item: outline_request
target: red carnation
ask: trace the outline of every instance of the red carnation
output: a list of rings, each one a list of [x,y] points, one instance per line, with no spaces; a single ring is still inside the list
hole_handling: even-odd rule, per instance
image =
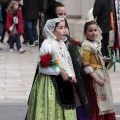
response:
[[[79,45],[81,48],[81,44],[80,41],[76,40],[72,40],[71,43],[77,45]]]
[[[40,65],[43,67],[49,67],[51,63],[52,57],[50,54],[46,54],[42,56],[40,61]]]
[[[80,42],[76,40],[73,40],[72,42],[77,45],[81,43]]]

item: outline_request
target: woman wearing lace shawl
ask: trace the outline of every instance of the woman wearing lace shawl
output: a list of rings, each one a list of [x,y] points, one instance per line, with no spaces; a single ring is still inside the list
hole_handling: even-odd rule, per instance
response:
[[[81,119],[85,120],[89,120],[89,115],[87,103],[85,87],[84,86],[84,82],[83,84],[85,77],[85,76],[83,77],[84,72],[81,66],[82,66],[82,62],[80,53],[79,53],[77,45],[73,44],[71,44],[72,38],[71,38],[68,36],[65,42],[67,47],[68,47],[69,53],[70,51],[70,56],[71,56],[74,69],[76,78],[77,80],[77,82],[74,87],[74,91],[77,95],[76,100],[76,108],[77,116],[77,120],[81,120]],[[58,17],[61,18],[65,18],[65,25],[67,30],[69,30],[69,29],[66,18],[66,10],[65,6],[61,3],[54,0],[49,4],[49,5],[46,10],[45,15],[47,19],[50,19]],[[38,73],[38,69],[37,69],[34,79],[35,80]],[[77,93],[76,91],[77,89]]]
[[[53,0],[49,5],[46,10],[45,14],[46,14],[47,19],[58,17],[61,18],[65,18],[65,25],[68,30],[67,39],[65,42],[65,43],[67,47],[69,52],[72,59],[73,67],[75,72],[76,80],[77,78],[77,83],[75,84],[75,88],[73,89],[77,89],[76,95],[77,94],[79,98],[77,100],[76,105],[77,119],[79,120],[84,119],[82,120],[87,120],[91,119],[89,117],[89,113],[87,104],[86,93],[84,85],[84,80],[86,79],[84,75],[84,70],[83,72],[82,64],[81,55],[79,51],[79,48],[81,44],[77,44],[77,45],[72,41],[74,41],[70,36],[69,26],[68,25],[66,15],[66,7],[61,3],[57,1]]]
[[[104,58],[103,57],[100,51],[101,47],[101,45],[99,41],[96,41],[96,38],[98,34],[98,26],[96,22],[94,21],[89,21],[85,23],[84,28],[84,32],[86,39],[82,44],[83,51],[82,55],[82,59],[85,71],[88,76],[85,82],[86,82],[87,95],[88,99],[89,106],[91,110],[91,114],[92,120],[116,120],[115,115],[114,109],[112,92],[111,87],[110,79],[107,71],[104,65],[104,61],[109,63],[110,59]]]
[[[77,120],[73,93],[72,84],[76,83],[75,73],[74,72],[72,64],[71,58],[65,44],[64,43],[65,38],[66,40],[66,35],[65,22],[63,18],[54,18],[56,19],[51,19],[46,22],[44,29],[44,33],[47,38],[43,41],[43,42],[40,49],[40,54],[38,62],[40,67],[39,72],[33,85],[31,91],[30,95],[28,111],[27,120]],[[52,66],[44,67],[39,62],[45,54],[51,54],[53,59],[57,59],[59,62],[59,66],[61,67],[56,67]]]

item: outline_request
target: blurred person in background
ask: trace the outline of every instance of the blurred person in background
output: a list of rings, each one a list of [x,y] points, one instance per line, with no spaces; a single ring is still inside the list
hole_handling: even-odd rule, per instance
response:
[[[14,52],[14,48],[13,48],[15,41],[16,43],[17,51],[18,49],[20,54],[21,53],[25,52],[25,48],[24,50],[21,46],[20,37],[20,35],[23,34],[24,30],[23,32],[23,23],[22,12],[20,8],[19,10],[19,2],[17,1],[11,1],[7,9],[6,25],[6,29],[9,35],[9,42],[10,48],[10,52]]]
[[[33,45],[34,47],[34,45],[39,43],[38,39],[38,35],[36,27],[37,26],[37,22],[39,17],[40,8],[41,4],[40,6],[41,1],[39,0],[23,0],[23,6],[24,14],[23,18],[24,18],[27,31],[28,39],[29,39],[29,43],[28,45],[32,47]]]
[[[110,17],[111,5],[111,0],[95,0],[94,6],[93,9],[93,15],[97,22],[99,27],[101,28],[102,32],[102,39],[101,43],[102,41],[102,46],[101,51],[103,55],[104,56],[105,56],[109,57],[108,48],[107,48],[109,44],[109,32],[111,29]]]

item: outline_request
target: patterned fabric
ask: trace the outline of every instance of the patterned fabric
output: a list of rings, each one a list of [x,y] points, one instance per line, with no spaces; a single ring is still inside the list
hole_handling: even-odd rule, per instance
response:
[[[46,38],[48,39],[45,39],[41,46],[40,50],[39,61],[41,57],[41,56],[47,53],[51,54],[53,57],[53,59],[57,59],[59,62],[59,66],[64,69],[69,76],[75,76],[75,75],[72,62],[71,57],[63,40],[57,41],[55,39],[51,38]]]
[[[103,82],[104,80],[104,86],[100,86],[94,81],[93,80],[93,85],[96,93],[97,95],[97,101],[99,108],[99,114],[101,115],[105,114],[112,113],[114,112],[113,97],[111,88],[110,79],[108,73],[103,71],[103,69],[98,69],[100,70],[95,70],[94,72]]]
[[[82,56],[82,58],[84,66],[89,65],[94,69],[98,69],[102,68],[102,66],[100,62],[100,60],[98,56],[98,51],[100,53],[101,46],[100,42],[97,41],[91,42],[88,40],[84,40],[84,42],[82,44],[83,51]],[[95,54],[92,54],[93,53]]]
[[[84,82],[86,82],[85,86],[86,84],[87,94],[88,100],[89,106],[88,104],[90,111],[90,115],[92,119],[93,120],[116,120],[115,116],[115,112],[107,114],[101,115],[99,115],[99,108],[97,102],[97,98],[93,85],[92,77],[91,79],[88,75],[87,77],[87,80]]]
[[[54,31],[56,24],[57,23],[62,22],[60,21],[64,21],[64,18],[56,18],[48,20],[47,20],[46,24],[45,24],[43,32],[44,36],[46,36],[48,39],[48,37],[51,38],[56,39],[56,36],[50,31]]]
[[[48,75],[38,74],[38,76],[37,76],[34,84],[31,90],[31,92],[29,102],[29,106],[28,111],[27,120],[77,120],[76,113],[76,109],[69,109],[69,110],[62,107],[58,102],[56,98],[55,91],[55,89],[53,85],[52,81]]]
[[[92,59],[96,60],[96,68],[98,64],[99,65],[103,67],[102,68],[96,69],[94,68],[94,69],[93,73],[97,75],[103,82],[104,80],[104,86],[99,86],[93,79],[93,84],[95,92],[96,92],[97,102],[99,109],[99,115],[102,115],[114,112],[113,102],[113,98],[112,93],[110,80],[109,76],[105,67],[104,64],[102,57],[102,55],[100,53],[100,49],[99,44],[93,41],[91,42],[87,40],[85,40],[85,42],[83,44],[83,48],[84,54],[82,56],[84,63],[89,64],[92,68],[92,65],[91,65],[93,62],[91,58],[91,56],[95,58]],[[86,56],[86,54],[84,50],[86,50],[90,52],[89,56]],[[95,63],[94,62],[94,67],[95,67]],[[87,59],[84,59],[85,58]]]
[[[74,45],[69,45],[68,50],[72,59],[72,61],[76,77],[77,81],[77,84],[76,82],[75,87],[77,91],[78,97],[80,101],[81,106],[86,105],[87,104],[86,93],[84,83],[85,78],[84,75],[85,73],[82,66],[82,60],[81,55],[79,51],[79,50],[76,45],[72,44]]]

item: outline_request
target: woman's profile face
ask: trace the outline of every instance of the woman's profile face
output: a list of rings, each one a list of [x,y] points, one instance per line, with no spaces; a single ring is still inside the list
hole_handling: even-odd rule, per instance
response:
[[[58,42],[60,40],[65,40],[67,32],[66,29],[65,25],[65,21],[62,21],[59,23],[58,24],[53,32],[53,33],[57,38]]]
[[[57,7],[56,9],[56,13],[59,19],[60,18],[65,18],[66,20],[66,8],[64,7]]]

